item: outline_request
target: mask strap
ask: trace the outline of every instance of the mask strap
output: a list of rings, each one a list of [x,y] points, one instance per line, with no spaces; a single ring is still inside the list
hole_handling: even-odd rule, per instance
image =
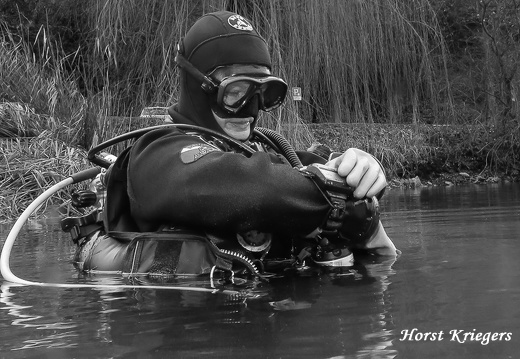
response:
[[[192,76],[197,80],[201,82],[201,87],[204,91],[208,93],[213,93],[217,91],[218,85],[207,76],[205,75],[186,59],[182,54],[183,51],[182,40],[177,46],[177,50],[175,58],[177,65],[185,70]]]

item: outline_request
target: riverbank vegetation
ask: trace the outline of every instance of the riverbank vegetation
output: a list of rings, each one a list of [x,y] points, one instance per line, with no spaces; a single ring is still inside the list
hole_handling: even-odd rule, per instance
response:
[[[40,191],[52,182],[87,166],[84,155],[91,146],[131,129],[156,124],[158,120],[138,117],[144,107],[172,105],[177,99],[177,73],[173,59],[176,44],[192,23],[203,13],[223,9],[239,12],[252,20],[269,43],[273,56],[273,72],[287,80],[289,87],[301,89],[302,100],[294,100],[290,92],[282,109],[261,119],[260,125],[280,131],[298,148],[307,148],[316,140],[340,151],[353,146],[372,152],[383,163],[391,180],[397,185],[411,178],[433,183],[480,182],[499,179],[517,180],[520,168],[520,149],[518,58],[520,47],[520,5],[511,0],[455,1],[402,0],[354,1],[254,0],[250,1],[222,0],[151,0],[143,2],[136,0],[0,0],[0,182],[1,218],[13,218]],[[67,199],[67,193],[61,193],[57,202]]]

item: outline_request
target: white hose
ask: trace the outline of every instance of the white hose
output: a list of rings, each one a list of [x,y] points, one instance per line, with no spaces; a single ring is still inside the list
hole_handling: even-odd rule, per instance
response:
[[[49,188],[35,199],[23,212],[13,226],[9,234],[4,243],[0,257],[0,272],[3,278],[7,281],[24,285],[46,287],[69,288],[89,288],[112,289],[116,288],[123,289],[168,289],[187,291],[219,293],[235,295],[240,293],[238,291],[228,290],[193,287],[171,286],[147,285],[128,285],[122,284],[118,285],[104,284],[81,284],[49,283],[29,281],[18,277],[12,272],[9,265],[11,252],[13,245],[23,226],[32,213],[38,209],[47,199],[61,189],[71,184],[93,177],[100,172],[98,168],[83,171],[73,176],[67,178]]]

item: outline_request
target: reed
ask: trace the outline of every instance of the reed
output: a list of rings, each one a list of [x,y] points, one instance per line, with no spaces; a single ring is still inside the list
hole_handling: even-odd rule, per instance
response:
[[[351,147],[359,148],[372,154],[381,162],[386,171],[388,178],[403,177],[414,177],[418,166],[423,162],[435,157],[440,149],[428,141],[427,134],[424,128],[411,124],[342,124],[331,123],[327,124],[314,124],[310,126],[317,142],[324,144],[337,151],[342,152]],[[334,132],[337,136],[330,136]]]
[[[0,183],[1,193],[0,220],[9,221],[14,219],[44,190],[65,177],[88,167],[85,151],[77,148],[82,136],[82,123],[86,108],[86,100],[79,91],[74,77],[64,70],[64,65],[67,59],[54,51],[58,49],[56,44],[52,45],[47,40],[46,30],[42,27],[38,35],[43,44],[39,51],[42,57],[38,60],[35,55],[35,49],[21,38],[15,36],[5,27],[0,27],[0,31],[3,39],[10,39],[0,43]],[[68,191],[60,191],[39,210],[40,214],[49,208],[65,202],[69,197]]]
[[[41,58],[37,60],[35,56],[35,50],[26,42],[19,38],[15,38],[5,27],[0,26],[0,35],[10,40],[9,42],[0,42],[0,127],[20,133],[38,134],[50,130],[53,136],[73,144],[78,143],[82,135],[81,126],[86,107],[86,99],[79,91],[74,76],[65,71],[64,64],[67,59],[54,52],[60,45],[48,43],[46,31],[43,27],[38,36],[42,38]]]
[[[8,138],[0,139],[0,186],[2,190],[0,194],[0,221],[5,222],[12,221],[40,194],[46,189],[67,177],[88,167],[85,151],[79,148],[70,146],[62,141],[51,138],[52,134],[48,131],[44,131],[36,137],[30,138]],[[36,215],[40,216],[51,208],[55,208],[69,201],[71,188],[65,190],[61,190],[47,201],[38,211]],[[85,188],[85,183],[72,187],[77,189]]]
[[[494,176],[517,178],[520,174],[520,128],[518,124],[505,131],[491,124],[481,122],[446,125],[410,124],[314,124],[309,126],[317,141],[339,151],[343,151],[350,147],[360,148],[374,155],[384,166],[388,179],[407,178],[418,176],[422,179],[445,175],[452,175],[464,172]]]

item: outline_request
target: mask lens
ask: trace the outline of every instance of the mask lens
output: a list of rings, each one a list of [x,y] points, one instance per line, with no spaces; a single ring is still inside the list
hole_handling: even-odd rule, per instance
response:
[[[287,89],[287,85],[282,81],[274,80],[264,84],[262,91],[263,105],[263,110],[268,111],[272,110],[276,108],[282,104],[285,98],[286,93]]]
[[[240,81],[235,81],[229,84],[225,87],[224,92],[222,97],[222,101],[225,105],[233,108],[241,106],[241,102],[246,96],[253,85],[252,83],[246,80],[238,80]]]

